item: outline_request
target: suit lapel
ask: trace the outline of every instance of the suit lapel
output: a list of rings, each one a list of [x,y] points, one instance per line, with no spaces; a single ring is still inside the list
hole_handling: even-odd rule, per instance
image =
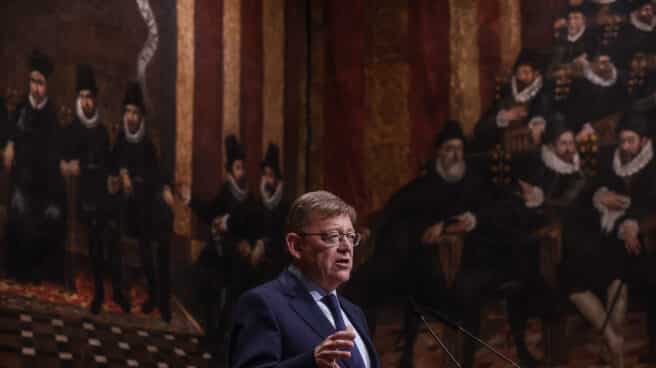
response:
[[[289,297],[289,303],[291,308],[323,339],[336,331],[327,319],[316,304],[309,293],[300,281],[286,269],[281,275],[280,280]]]

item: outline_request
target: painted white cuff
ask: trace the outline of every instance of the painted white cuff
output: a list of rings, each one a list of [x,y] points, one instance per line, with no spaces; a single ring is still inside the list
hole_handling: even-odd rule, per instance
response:
[[[471,212],[468,211],[461,215],[461,217],[469,222],[471,224],[465,229],[468,233],[469,232],[475,229],[477,225],[477,219],[475,215]]]
[[[503,118],[503,112],[505,111],[504,109],[500,109],[496,116],[496,124],[498,128],[507,128],[509,125],[510,123],[511,122]]]
[[[224,223],[226,231],[227,233],[229,230],[229,224],[230,214],[225,214],[222,220],[223,224]]]
[[[544,193],[542,189],[536,186],[532,186],[532,190],[527,199],[525,203],[525,206],[529,208],[535,208],[541,206],[544,202]]]
[[[546,120],[541,116],[535,116],[528,122],[528,126],[531,128],[541,128],[544,130],[546,126]]]
[[[600,225],[603,231],[607,233],[610,233],[614,227],[618,219],[624,215],[625,210],[618,211],[609,209],[601,203],[601,196],[609,191],[607,187],[601,187],[594,193],[593,198],[593,206],[601,213]]]
[[[609,191],[607,187],[602,187],[595,191],[595,192],[592,199],[593,201],[593,206],[600,212],[608,211],[608,210],[601,202],[601,196]]]
[[[636,220],[632,219],[628,219],[623,221],[619,227],[618,232],[618,238],[624,241],[627,235],[636,236],[638,235],[640,229],[639,224]]]

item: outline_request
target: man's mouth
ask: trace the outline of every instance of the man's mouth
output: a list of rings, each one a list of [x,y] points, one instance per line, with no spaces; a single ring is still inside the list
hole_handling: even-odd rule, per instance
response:
[[[338,267],[344,267],[342,268],[350,267],[351,263],[351,259],[349,258],[340,258],[342,259],[337,259],[335,263]]]

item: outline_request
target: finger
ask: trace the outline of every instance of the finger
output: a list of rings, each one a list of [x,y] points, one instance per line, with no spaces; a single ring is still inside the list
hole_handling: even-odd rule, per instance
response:
[[[319,359],[332,361],[333,360],[346,360],[350,358],[352,354],[348,351],[338,350],[322,350],[317,353],[317,358]]]
[[[336,332],[328,337],[328,340],[354,340],[356,336],[355,337],[355,333],[353,330],[345,329],[346,330],[341,330]]]
[[[349,340],[332,340],[334,341],[329,341],[324,344],[323,346],[323,350],[331,350],[350,351],[354,346],[354,342]]]
[[[347,338],[345,339],[331,339],[324,342],[328,346],[337,346],[341,348],[344,347],[348,348],[353,346],[354,342],[354,339]]]
[[[333,362],[328,360],[322,359],[317,357],[316,359],[317,367],[320,368],[332,368],[333,366]]]

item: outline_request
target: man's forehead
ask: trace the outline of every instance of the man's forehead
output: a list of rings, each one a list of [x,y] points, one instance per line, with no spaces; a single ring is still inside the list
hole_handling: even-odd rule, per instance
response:
[[[517,66],[516,71],[517,72],[523,71],[526,72],[532,72],[534,71],[534,67],[530,64],[526,63],[527,64],[521,64]]]
[[[566,142],[573,141],[574,139],[574,135],[573,131],[567,130],[560,134],[557,139],[557,142]]]
[[[136,105],[130,104],[126,104],[125,106],[125,110],[127,111],[134,112],[141,112],[141,109]]]
[[[462,139],[458,138],[453,138],[448,140],[447,140],[440,146],[443,148],[458,148],[464,145],[464,143]]]
[[[619,134],[620,139],[638,139],[642,136],[637,132],[632,130],[624,129],[626,130],[621,130]]]
[[[339,215],[323,215],[319,213],[314,213],[309,216],[308,222],[307,226],[320,228],[326,230],[334,229],[353,228],[353,225],[349,216],[345,214]]]
[[[45,76],[40,72],[36,70],[34,70],[30,72],[30,78],[34,80],[45,82],[46,80]]]

